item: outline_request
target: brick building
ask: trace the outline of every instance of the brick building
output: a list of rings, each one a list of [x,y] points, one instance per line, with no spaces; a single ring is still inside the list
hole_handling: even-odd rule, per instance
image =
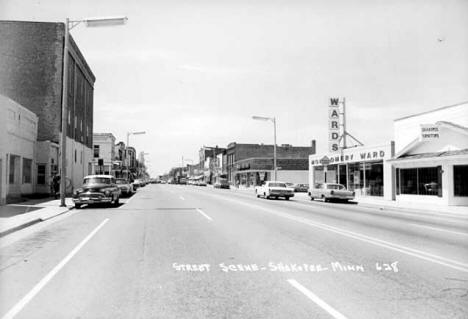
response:
[[[60,140],[61,124],[62,80],[65,24],[61,23],[14,21],[0,21],[0,93],[15,101],[36,114],[39,120],[37,137],[38,145],[36,154],[38,163],[46,167],[46,176],[50,177],[54,172],[59,161],[57,150],[57,146]],[[93,94],[95,77],[72,37],[70,36],[69,54],[68,91],[67,164],[67,192],[81,184],[83,176],[91,172],[92,153],[93,111]]]
[[[273,163],[274,145],[254,144],[246,144],[230,143],[226,150],[225,169],[228,180],[231,184],[249,186],[259,185],[261,182],[274,179],[274,165]],[[277,147],[277,164],[278,180],[296,183],[308,183],[308,159],[310,154],[315,154],[315,141],[312,141],[312,146],[294,146],[286,144]]]

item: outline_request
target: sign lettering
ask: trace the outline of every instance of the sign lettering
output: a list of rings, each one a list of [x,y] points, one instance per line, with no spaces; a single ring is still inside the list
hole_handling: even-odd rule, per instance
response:
[[[339,150],[340,127],[340,123],[339,102],[339,98],[330,98],[329,113],[329,126],[328,124],[329,130],[329,152],[335,152]]]

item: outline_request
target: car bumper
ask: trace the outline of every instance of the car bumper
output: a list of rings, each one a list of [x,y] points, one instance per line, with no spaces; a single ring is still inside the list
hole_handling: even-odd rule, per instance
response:
[[[330,195],[325,197],[328,199],[332,199],[343,200],[353,200],[355,197],[351,195]]]
[[[275,192],[270,192],[270,196],[287,197],[294,197],[294,193],[288,193],[280,192],[282,193],[278,192],[279,193]]]

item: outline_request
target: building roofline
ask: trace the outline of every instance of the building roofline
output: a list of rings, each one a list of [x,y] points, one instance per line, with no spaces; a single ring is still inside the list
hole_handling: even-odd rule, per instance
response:
[[[402,117],[400,118],[394,119],[394,122],[406,119],[413,117],[419,116],[421,115],[430,113],[435,112],[440,110],[458,106],[466,104],[468,105],[468,101],[464,101],[464,102],[457,103],[457,104],[445,106],[431,110],[415,114],[407,116]]]

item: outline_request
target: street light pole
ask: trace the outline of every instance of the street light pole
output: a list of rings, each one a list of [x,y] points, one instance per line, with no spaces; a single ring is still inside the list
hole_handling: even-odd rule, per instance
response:
[[[70,30],[82,22],[85,22],[88,27],[105,26],[118,25],[125,24],[127,17],[109,17],[105,18],[90,18],[79,20],[72,20],[66,18],[64,34],[63,68],[62,77],[62,99],[61,110],[62,114],[61,123],[60,154],[61,158],[60,187],[60,206],[65,208],[66,184],[67,167],[66,148],[67,127],[68,121],[68,83],[69,37]]]
[[[68,65],[69,28],[69,18],[66,18],[65,28],[64,43],[64,51],[62,79],[62,103],[61,107],[62,113],[61,130],[61,135],[60,144],[61,148],[60,152],[61,160],[60,185],[60,206],[65,208],[66,204],[65,202],[66,188],[66,161],[67,163],[66,154],[66,144],[68,109]]]
[[[274,117],[265,117],[257,116],[253,116],[251,117],[255,120],[267,121],[271,121],[273,123],[274,129],[274,143],[273,158],[274,178],[276,181],[277,179],[277,156],[276,129],[276,118]]]

